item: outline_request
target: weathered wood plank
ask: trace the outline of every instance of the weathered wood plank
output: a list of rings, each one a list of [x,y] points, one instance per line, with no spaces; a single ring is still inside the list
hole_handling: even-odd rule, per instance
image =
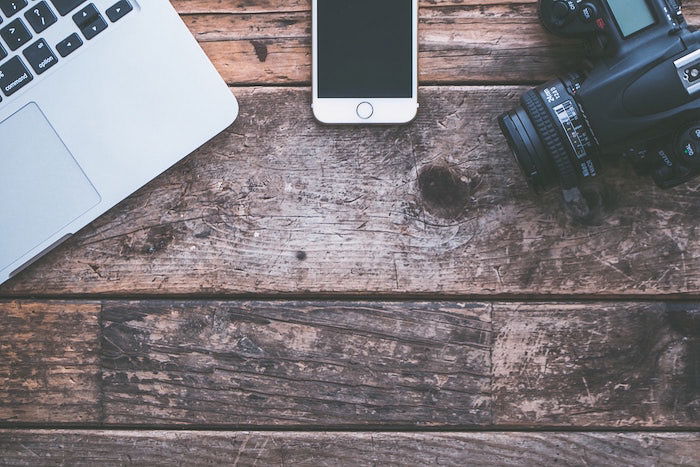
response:
[[[103,405],[107,424],[180,424],[269,426],[276,425],[414,425],[489,424],[491,419],[490,400],[490,309],[487,304],[457,305],[438,303],[291,303],[287,302],[211,303],[106,302],[103,310]]]
[[[88,423],[99,421],[99,329],[98,318],[100,307],[99,303],[74,302],[56,303],[0,302],[0,422],[75,423]],[[0,449],[0,464],[3,457]]]
[[[469,0],[459,1],[422,2],[420,14],[420,79],[425,83],[479,83],[483,82],[514,83],[549,80],[561,72],[578,68],[583,51],[580,43],[559,39],[545,33],[537,21],[536,1],[506,2]],[[234,2],[214,0],[182,0],[173,3],[229,84],[307,84],[311,81],[310,20],[310,2],[297,0],[289,2]],[[700,7],[693,2],[684,7],[690,23],[700,23]]]
[[[700,428],[700,334],[697,304],[631,303],[584,303],[572,304],[464,302],[111,301],[98,303],[21,301],[0,303],[0,326],[3,330],[0,352],[0,421],[9,424],[61,423],[142,426],[191,425],[229,427],[289,426],[350,428],[375,427],[555,427],[560,426],[613,427]]]
[[[516,306],[505,304],[494,306],[493,386],[495,423],[505,425],[542,424],[583,426],[604,424],[610,426],[674,424],[679,423],[700,427],[700,312],[697,304],[622,303],[616,304],[587,303],[551,304],[523,303]]]
[[[310,10],[310,4],[309,0],[285,0],[283,3],[278,0],[257,0],[253,1],[247,0],[170,0],[172,4],[180,14],[200,14],[204,13],[231,14],[257,14],[275,12],[283,12],[306,11]]]
[[[182,14],[204,14],[208,13],[227,14],[258,14],[276,12],[310,11],[311,5],[311,0],[286,0],[282,3],[278,0],[257,0],[253,2],[246,0],[170,0],[172,5]],[[502,0],[419,0],[420,8],[441,8],[459,6],[488,5],[502,3]],[[512,4],[531,3],[536,2],[536,0],[520,0]]]
[[[562,40],[554,40],[541,31],[533,4],[496,4],[422,9],[420,23],[420,80],[425,83],[468,83],[489,81],[518,83],[550,79],[563,70],[572,68],[582,55],[580,44]],[[186,22],[229,84],[308,84],[311,80],[311,68],[310,9],[300,11],[287,11],[262,14],[203,14],[183,17]]]
[[[45,430],[18,431],[0,430],[0,450],[3,454],[2,464],[15,465],[122,465],[170,465],[182,463],[189,465],[242,465],[349,466],[379,465],[388,466],[417,465],[510,465],[517,466],[550,465],[576,466],[583,465],[650,466],[696,466],[699,461],[700,436],[696,433],[397,433],[259,432],[125,431],[79,431]]]
[[[12,281],[0,287],[0,296],[84,294],[197,294],[201,296],[229,294],[410,294],[490,296],[669,296],[696,297],[700,295],[700,256],[698,180],[669,191],[660,191],[625,167],[609,167],[603,191],[604,212],[599,226],[574,225],[560,209],[556,192],[542,198],[530,193],[494,121],[499,112],[513,106],[524,87],[451,87],[423,89],[418,120],[404,127],[323,127],[312,120],[308,90],[285,88],[252,88],[238,91],[243,111],[237,123],[187,160],[146,187]]]

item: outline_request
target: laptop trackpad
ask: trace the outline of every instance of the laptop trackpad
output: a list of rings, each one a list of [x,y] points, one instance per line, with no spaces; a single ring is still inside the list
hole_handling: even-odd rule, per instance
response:
[[[0,271],[52,236],[100,202],[101,198],[35,102],[24,107],[6,120],[0,123]]]

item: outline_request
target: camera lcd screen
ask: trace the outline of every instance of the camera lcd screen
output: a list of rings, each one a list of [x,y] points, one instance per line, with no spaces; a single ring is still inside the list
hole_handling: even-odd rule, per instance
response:
[[[318,84],[318,98],[411,98],[413,93],[413,0],[318,0],[317,10]]]
[[[655,20],[654,16],[646,0],[608,0],[608,3],[617,22],[622,34],[625,38],[654,24]]]

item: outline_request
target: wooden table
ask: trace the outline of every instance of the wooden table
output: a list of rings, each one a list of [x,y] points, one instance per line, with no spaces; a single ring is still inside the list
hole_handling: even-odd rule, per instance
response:
[[[497,114],[512,107],[525,89],[574,66],[581,57],[580,45],[546,36],[538,25],[534,1],[457,0],[423,1],[421,11],[421,111],[409,126],[370,128],[323,127],[314,122],[310,109],[310,6],[308,0],[172,0],[240,100],[242,113],[234,126],[104,216],[0,290],[0,464],[121,463],[358,464],[563,464],[698,465],[700,461],[700,221],[700,180],[663,192],[624,166],[608,166],[602,185],[604,213],[595,225],[577,225],[563,213],[556,192],[538,198],[528,190],[495,124]],[[700,25],[700,7],[695,1],[685,7],[690,21]]]

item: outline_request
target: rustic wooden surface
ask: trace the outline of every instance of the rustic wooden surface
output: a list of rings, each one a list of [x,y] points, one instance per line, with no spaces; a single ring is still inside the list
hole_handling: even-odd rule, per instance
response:
[[[691,465],[697,454],[697,439],[693,434],[633,433],[443,433],[420,434],[414,433],[295,433],[285,432],[119,431],[67,431],[45,430],[17,431],[0,430],[0,449],[5,449],[6,464],[34,466],[38,464],[103,465],[173,465],[173,458],[187,465],[285,465],[302,466],[447,465],[451,466],[476,465],[510,465],[517,466],[550,465],[681,466]]]
[[[553,296],[581,297],[664,296],[687,298],[700,296],[700,241],[697,218],[700,207],[697,181],[665,193],[623,168],[610,170],[604,182],[605,211],[598,225],[575,225],[561,210],[556,192],[542,198],[530,193],[494,122],[498,112],[512,106],[525,87],[484,87],[427,87],[421,93],[422,110],[414,123],[404,127],[360,128],[319,126],[310,115],[308,90],[295,88],[256,88],[236,90],[243,111],[237,123],[201,150],[101,218],[35,266],[0,288],[4,296],[146,295],[193,294],[200,296],[305,294],[378,296],[445,295],[494,297]]]
[[[558,72],[575,67],[582,57],[583,50],[580,44],[551,37],[543,32],[537,21],[536,0],[505,1],[493,0],[425,0],[420,2],[420,77],[424,84],[524,83],[549,80]],[[225,78],[231,85],[252,84],[309,84],[311,79],[310,1],[298,0],[277,1],[173,0],[174,4]],[[685,1],[684,10],[689,22],[699,24],[700,8],[695,1]]]
[[[426,302],[150,301],[50,302],[41,307],[32,302],[14,301],[0,303],[0,340],[4,358],[0,368],[0,422],[39,426],[48,422],[108,426],[160,426],[189,424],[224,427],[301,426],[335,428],[372,427],[393,428],[538,427],[696,428],[700,417],[700,336],[684,322],[685,311],[696,306],[665,303]]]
[[[536,198],[528,190],[494,122],[497,115],[513,106],[524,89],[574,66],[581,57],[581,45],[547,36],[538,25],[534,1],[454,0],[421,2],[421,110],[416,121],[405,127],[365,128],[323,127],[314,122],[310,110],[310,2],[301,0],[172,0],[241,103],[241,115],[236,124],[0,289],[0,465],[221,463],[326,465],[429,464],[700,465],[700,240],[697,233],[698,181],[664,192],[617,163],[609,163],[599,189],[604,209],[591,225],[576,224],[562,212],[555,193]],[[700,7],[686,1],[688,20],[700,24]]]

